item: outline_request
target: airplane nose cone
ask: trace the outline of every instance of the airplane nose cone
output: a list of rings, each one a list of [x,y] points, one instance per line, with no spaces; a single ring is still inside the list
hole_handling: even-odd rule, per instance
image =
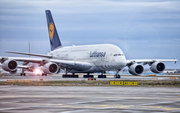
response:
[[[118,57],[117,59],[116,57],[116,62],[119,67],[120,68],[124,68],[126,65],[126,58],[124,57]]]

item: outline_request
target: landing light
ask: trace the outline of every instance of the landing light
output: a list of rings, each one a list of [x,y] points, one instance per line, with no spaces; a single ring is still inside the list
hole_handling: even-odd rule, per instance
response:
[[[37,70],[36,68],[34,72],[37,74],[42,74],[41,70],[37,68]]]

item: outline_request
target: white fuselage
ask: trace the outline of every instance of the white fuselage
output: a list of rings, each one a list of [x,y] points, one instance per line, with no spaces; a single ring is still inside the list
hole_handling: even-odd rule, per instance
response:
[[[87,62],[91,64],[92,66],[90,69],[85,71],[71,70],[72,73],[76,73],[83,72],[87,73],[100,72],[108,71],[113,70],[120,70],[126,66],[126,59],[124,54],[120,48],[114,45],[110,44],[99,44],[97,45],[92,45],[74,46],[69,46],[56,49],[55,50],[50,52],[48,55],[52,55],[54,59],[65,60],[78,61],[83,62]]]

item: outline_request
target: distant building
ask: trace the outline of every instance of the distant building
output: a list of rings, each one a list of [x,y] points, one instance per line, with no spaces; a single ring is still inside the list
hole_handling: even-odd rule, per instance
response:
[[[180,70],[179,70],[173,69],[175,70],[165,70],[164,73],[170,74],[173,73],[171,74],[176,73],[180,73]]]

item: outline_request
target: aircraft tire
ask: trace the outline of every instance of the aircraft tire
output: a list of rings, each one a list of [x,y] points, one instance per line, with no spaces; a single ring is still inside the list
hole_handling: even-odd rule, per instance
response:
[[[67,75],[65,74],[61,77],[63,78],[67,78]]]
[[[114,78],[121,78],[121,76],[119,75],[115,75]]]
[[[106,75],[98,75],[98,78],[106,78]]]
[[[79,78],[79,76],[78,75],[74,75],[73,78]]]
[[[21,73],[20,76],[26,76],[25,72],[24,74],[22,73]]]

